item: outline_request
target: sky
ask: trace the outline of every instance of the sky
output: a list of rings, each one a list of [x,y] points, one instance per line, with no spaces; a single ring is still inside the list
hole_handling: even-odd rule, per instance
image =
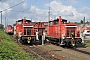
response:
[[[79,22],[84,19],[84,15],[85,16],[85,20],[90,22],[90,3],[89,5],[90,0],[0,0],[0,11],[2,11],[2,21],[4,26],[5,24],[5,18],[6,16],[6,20],[7,24],[11,24],[9,25],[15,24],[18,19],[23,19],[25,17],[27,19],[29,19],[35,22],[42,21],[40,22],[44,21],[47,22],[48,20],[48,16],[49,6],[50,8],[50,20],[56,19],[58,16],[61,16],[62,18],[67,20],[71,22]],[[1,17],[0,18],[0,24],[1,22]],[[1,13],[0,15],[1,16]]]

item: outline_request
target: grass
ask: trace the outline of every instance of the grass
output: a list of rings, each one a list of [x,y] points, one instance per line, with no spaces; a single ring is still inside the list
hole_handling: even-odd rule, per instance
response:
[[[86,45],[86,48],[90,48],[90,43],[86,43],[85,47]]]
[[[90,41],[86,40],[85,41],[85,46],[86,48],[90,48]]]
[[[21,50],[23,49],[17,45],[10,36],[5,33],[4,30],[0,30],[0,60],[40,60],[26,54],[25,51]]]
[[[88,40],[84,40],[84,43],[79,44],[79,47],[90,48],[90,41]]]

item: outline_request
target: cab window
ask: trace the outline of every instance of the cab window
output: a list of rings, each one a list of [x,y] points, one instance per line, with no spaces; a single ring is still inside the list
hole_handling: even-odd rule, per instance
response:
[[[54,20],[54,24],[58,24],[58,20]]]
[[[90,31],[87,31],[87,33],[90,33]]]

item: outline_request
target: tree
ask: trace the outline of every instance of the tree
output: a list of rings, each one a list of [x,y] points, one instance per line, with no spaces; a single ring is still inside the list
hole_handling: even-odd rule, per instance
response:
[[[0,24],[0,29],[3,29],[4,27],[4,25]]]
[[[84,23],[82,19],[80,22],[82,25]]]
[[[16,24],[13,24],[13,26],[16,26]]]
[[[86,23],[87,24],[89,24],[88,20]]]

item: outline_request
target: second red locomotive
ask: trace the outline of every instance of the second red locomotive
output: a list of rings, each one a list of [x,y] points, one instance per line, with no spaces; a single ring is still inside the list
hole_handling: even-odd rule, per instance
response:
[[[47,38],[50,42],[62,45],[69,46],[75,46],[83,41],[82,40],[80,37],[80,35],[77,24],[75,24],[68,22],[67,24],[67,20],[61,18],[61,16],[58,16],[60,17],[55,20],[51,21],[50,21],[49,25],[46,30],[47,30],[47,36],[48,34]]]

